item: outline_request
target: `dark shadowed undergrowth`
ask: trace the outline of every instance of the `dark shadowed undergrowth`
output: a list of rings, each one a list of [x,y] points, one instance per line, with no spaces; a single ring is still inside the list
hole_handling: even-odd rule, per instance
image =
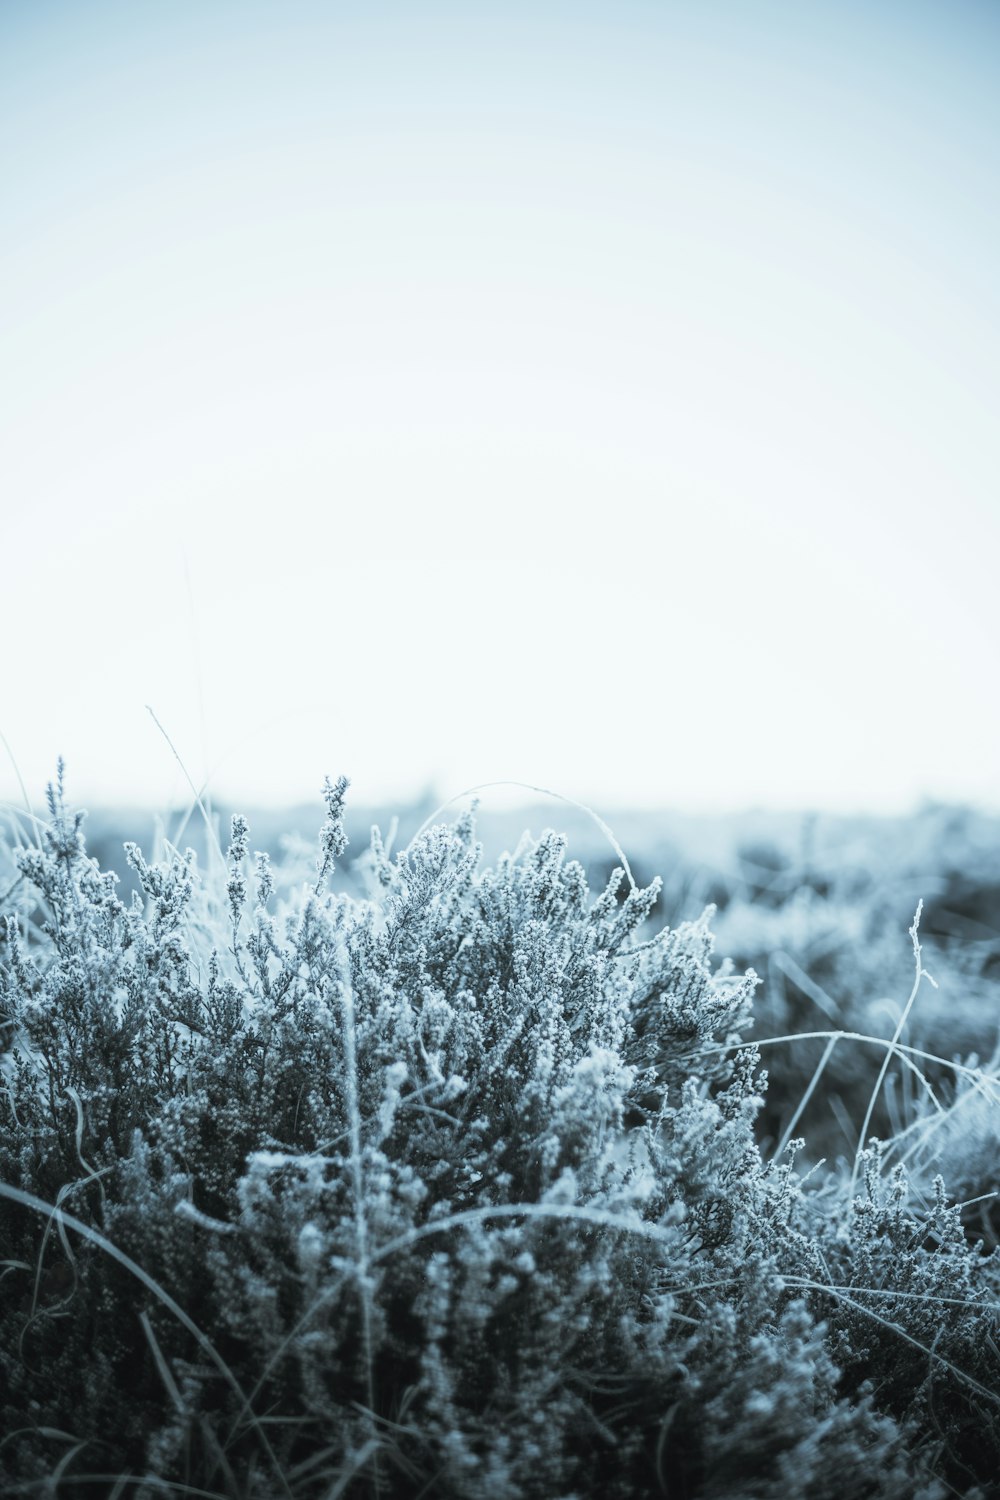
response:
[[[654,920],[659,881],[641,890],[621,868],[598,895],[553,832],[482,869],[472,814],[424,831],[394,857],[373,829],[366,898],[335,891],[346,783],[328,784],[316,869],[295,885],[252,848],[244,819],[205,865],[167,845],[156,863],[125,846],[142,891],[126,906],[85,850],[81,815],[67,812],[59,778],[45,823],[22,823],[0,880],[0,1045],[4,1050],[0,1119],[0,1477],[10,1495],[333,1499],[337,1496],[718,1498],[991,1496],[1000,1463],[999,1262],[971,1237],[941,1175],[907,1172],[914,1142],[952,1139],[964,1108],[983,1142],[995,1138],[996,1081],[989,1069],[956,1066],[944,1101],[897,1033],[882,1049],[925,1081],[902,1140],[873,1141],[851,1162],[796,1171],[796,1140],[774,1155],[754,1137],[767,1080],[749,1035],[756,978],[714,961],[710,915],[669,929]],[[913,923],[914,994],[922,978],[917,922]]]

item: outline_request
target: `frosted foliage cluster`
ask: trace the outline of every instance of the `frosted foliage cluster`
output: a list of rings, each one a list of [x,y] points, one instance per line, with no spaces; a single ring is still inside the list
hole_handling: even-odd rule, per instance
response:
[[[996,1262],[968,1243],[942,1192],[929,1210],[908,1209],[905,1175],[886,1176],[873,1147],[853,1200],[823,1179],[804,1184],[790,1155],[766,1162],[753,1135],[766,1081],[748,1036],[756,978],[714,962],[710,915],[669,929],[654,919],[659,882],[640,889],[620,869],[596,896],[559,835],[548,832],[484,869],[472,814],[424,832],[393,858],[373,830],[364,898],[334,888],[345,841],[345,780],[327,783],[315,878],[292,888],[234,818],[230,847],[202,872],[190,850],[149,864],[133,844],[125,852],[141,889],[127,905],[86,853],[82,829],[55,788],[42,837],[14,854],[19,868],[0,942],[0,1035],[6,1047],[0,1114],[2,1303],[0,1307],[0,1473],[13,1495],[56,1482],[65,1495],[192,1493],[271,1500],[276,1496],[607,1497],[925,1497],[981,1493],[997,1462]]]

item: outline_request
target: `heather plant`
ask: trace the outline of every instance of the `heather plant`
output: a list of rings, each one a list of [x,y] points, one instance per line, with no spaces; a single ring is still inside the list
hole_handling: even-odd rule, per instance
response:
[[[345,848],[345,779],[325,785],[326,813],[312,872],[293,885],[253,845],[243,817],[205,864],[167,844],[158,860],[125,846],[139,889],[127,905],[85,850],[82,815],[67,811],[61,776],[49,794],[49,817],[16,847],[0,944],[0,1039],[6,1047],[0,1114],[0,1472],[9,1494],[271,1496],[617,1497],[985,1496],[1000,1465],[997,1258],[970,1242],[942,1178],[927,1189],[930,1118],[914,1118],[914,1181],[890,1146],[873,1142],[848,1170],[796,1171],[797,1141],[763,1154],[754,1131],[768,1083],[749,1035],[757,977],[714,959],[710,912],[670,928],[655,921],[659,882],[637,886],[625,861],[596,895],[557,833],[528,839],[484,869],[473,813],[425,828],[394,857],[373,828],[363,897],[336,886]]]
[[[919,899],[925,898],[920,934],[935,985],[926,985],[907,1019],[904,1041],[922,1053],[917,1070],[896,1058],[879,1091],[871,1126],[881,1137],[899,1136],[934,1097],[947,1098],[954,1093],[957,1060],[975,1065],[995,1052],[998,1036],[996,966],[1000,959],[1000,915],[995,837],[988,821],[981,830],[972,815],[930,813],[909,820],[899,829],[872,824],[860,832],[834,825],[820,857],[756,848],[741,850],[737,868],[719,892],[721,908],[714,924],[720,942],[737,963],[755,966],[765,979],[755,1007],[756,1037],[793,1037],[781,1060],[769,1052],[771,1082],[757,1132],[780,1141],[817,1066],[823,1080],[802,1119],[812,1159],[857,1153],[859,1125],[883,1062],[878,1040],[891,1035],[900,1013],[907,960],[899,935]],[[871,1045],[828,1046],[837,1032],[873,1038]],[[968,874],[956,873],[961,860],[968,861]]]

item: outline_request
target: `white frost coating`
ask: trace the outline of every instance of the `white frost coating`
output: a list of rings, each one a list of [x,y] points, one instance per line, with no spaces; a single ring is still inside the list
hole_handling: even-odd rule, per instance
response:
[[[262,1172],[275,1171],[287,1166],[300,1164],[303,1158],[301,1153],[289,1153],[266,1150],[259,1150],[250,1154],[247,1160],[248,1168],[261,1170]]]
[[[229,1234],[235,1232],[235,1226],[213,1218],[205,1214],[187,1199],[180,1199],[175,1206],[175,1211],[179,1216],[184,1217],[195,1223],[200,1227],[215,1233]]]

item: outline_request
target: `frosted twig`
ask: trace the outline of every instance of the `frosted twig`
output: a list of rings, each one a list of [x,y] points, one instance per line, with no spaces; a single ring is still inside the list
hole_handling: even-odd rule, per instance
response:
[[[921,979],[926,976],[936,988],[936,984],[922,967],[920,946],[918,932],[923,903],[922,898],[918,903],[913,923],[909,931],[913,947],[915,970],[914,982],[909,996],[898,1021],[889,1047],[883,1059],[862,1125],[854,1158],[849,1188],[848,1199],[853,1200],[863,1152],[868,1136],[868,1131],[877,1100],[889,1065],[890,1059],[902,1033],[919,989]]]

